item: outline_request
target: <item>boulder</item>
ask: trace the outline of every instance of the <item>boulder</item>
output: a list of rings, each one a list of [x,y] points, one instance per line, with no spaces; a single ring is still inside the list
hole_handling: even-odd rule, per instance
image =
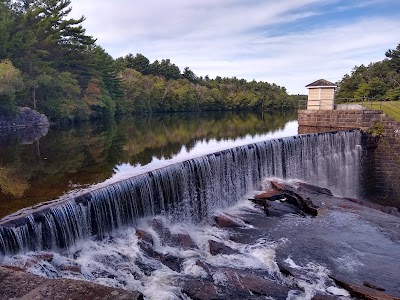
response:
[[[278,200],[284,198],[284,196],[281,191],[275,189],[271,189],[259,194],[255,195],[254,199],[265,199],[275,201],[273,200]]]
[[[88,299],[88,300],[95,299],[143,299],[143,295],[139,292],[135,291],[128,291],[116,288],[107,287],[84,281],[68,279],[49,279],[21,271],[17,271],[6,268],[0,267],[0,287],[1,291],[0,296],[0,300],[17,299],[27,300],[33,299],[37,300],[58,299],[69,299],[73,300]]]
[[[174,271],[179,272],[181,271],[181,265],[184,259],[168,254],[163,254],[165,255],[160,255],[160,261],[169,268]]]
[[[370,288],[370,287],[353,282],[347,279],[336,276],[330,276],[335,282],[339,286],[345,289],[349,292],[351,296],[356,298],[368,300],[400,300],[400,298],[395,297],[387,294],[374,288]]]
[[[192,239],[189,234],[183,233],[180,233],[172,235],[171,240],[172,238],[173,243],[179,245],[182,249],[186,250],[193,249],[198,249],[197,245],[196,245]]]
[[[267,279],[260,275],[253,274],[249,271],[238,270],[226,268],[222,268],[218,270],[218,271],[223,273],[226,278],[226,284],[229,290],[232,294],[253,295],[271,297],[275,299],[286,299],[290,290],[290,288],[281,285],[269,279]]]
[[[154,245],[154,241],[152,235],[148,232],[144,230],[140,229],[136,229],[136,235],[138,238],[140,242],[144,242],[150,244],[150,245]]]
[[[211,282],[204,280],[199,280],[198,278],[195,278],[186,280],[185,281],[182,288],[182,292],[192,299],[195,300],[208,300],[221,299],[220,295],[216,286],[214,286]]]
[[[224,214],[219,214],[221,215],[214,216],[214,220],[217,226],[221,228],[237,228],[243,226],[231,218]]]
[[[211,255],[226,254],[228,255],[233,254],[238,254],[239,252],[223,244],[213,240],[208,240],[210,252]]]

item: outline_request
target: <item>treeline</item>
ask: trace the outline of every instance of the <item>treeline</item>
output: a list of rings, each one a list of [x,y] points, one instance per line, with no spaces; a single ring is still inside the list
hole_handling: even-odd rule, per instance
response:
[[[385,53],[387,58],[379,62],[371,63],[367,66],[355,66],[350,75],[346,74],[338,83],[337,98],[360,98],[364,97],[371,98],[383,98],[389,100],[400,100],[400,44],[395,48],[397,49],[389,50]]]
[[[211,110],[266,109],[279,109],[294,108],[297,102],[295,98],[288,95],[285,88],[264,82],[248,81],[243,79],[198,77],[187,67],[182,71],[168,59],[151,62],[142,53],[135,56],[131,54],[114,60],[102,47],[96,44],[95,38],[87,35],[82,25],[84,18],[74,19],[67,17],[71,11],[71,0],[3,0],[0,4],[0,114],[11,114],[16,112],[18,106],[28,106],[44,113],[56,122],[82,120],[94,118],[108,118],[120,113]]]

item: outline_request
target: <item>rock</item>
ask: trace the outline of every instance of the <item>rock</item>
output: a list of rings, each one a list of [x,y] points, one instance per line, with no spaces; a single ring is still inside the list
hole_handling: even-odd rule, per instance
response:
[[[298,182],[297,185],[303,189],[307,190],[307,192],[311,192],[319,194],[324,194],[329,196],[333,196],[332,192],[329,189],[317,186],[316,186],[302,182]]]
[[[226,279],[226,284],[231,293],[235,290],[233,294],[237,294],[241,291],[244,296],[246,294],[250,296],[252,294],[260,296],[267,296],[271,297],[275,299],[286,299],[290,288],[280,285],[273,281],[251,273],[240,270],[230,269],[226,268],[222,268],[218,271],[221,272],[225,275]]]
[[[140,229],[136,229],[136,235],[141,242],[145,242],[151,245],[154,245],[154,241],[152,235],[148,232],[144,230]]]
[[[390,214],[395,216],[400,217],[400,213],[398,209],[394,207],[386,206],[381,205],[364,200],[352,198],[343,198],[354,203],[374,209],[381,211],[385,213]]]
[[[214,220],[217,226],[221,228],[237,228],[243,226],[224,214],[220,214],[220,215],[214,217]]]
[[[189,234],[181,233],[177,233],[179,234],[172,235],[172,240],[177,244],[183,249],[185,250],[194,249],[198,249],[197,245],[196,245],[192,239]]]
[[[148,256],[154,258],[159,259],[160,255],[157,251],[154,250],[154,241],[152,235],[148,232],[140,229],[136,229],[136,235],[138,238],[138,244],[142,251]]]
[[[400,298],[397,298],[387,294],[383,292],[369,287],[352,282],[344,278],[342,278],[335,276],[330,276],[335,282],[336,284],[345,289],[349,292],[352,297],[354,297],[367,300],[400,300]]]
[[[299,208],[295,206],[285,202],[280,203],[278,202],[269,202],[264,208],[264,210],[267,215],[271,217],[280,217],[287,214],[301,214],[302,212]]]
[[[182,271],[181,270],[181,265],[184,259],[170,255],[171,254],[164,254],[166,255],[161,255],[160,260],[161,262],[172,270],[178,272]]]
[[[280,183],[276,181],[271,180],[270,182],[273,188],[279,191],[282,191],[284,188],[284,184]]]
[[[281,191],[273,189],[271,189],[257,195],[256,194],[254,198],[257,199],[265,199],[274,201],[277,200],[284,198],[284,196]]]
[[[266,199],[259,199],[253,198],[255,199],[249,199],[249,200],[258,205],[262,207],[264,211],[267,209],[268,205],[268,200]]]
[[[303,197],[296,193],[291,191],[285,191],[285,195],[287,199],[287,202],[298,207],[305,213],[313,216],[317,216],[318,212],[317,208],[309,198],[304,199]]]
[[[378,291],[385,291],[385,289],[381,287],[375,285],[369,282],[365,281],[363,283],[364,286],[374,289]]]
[[[336,296],[329,295],[317,293],[316,296],[315,294],[311,300],[337,300],[341,299],[340,297]]]
[[[70,265],[63,265],[59,267],[60,270],[65,271],[71,272],[74,273],[81,273],[81,266],[80,266],[77,264],[72,264]]]
[[[226,254],[228,255],[233,254],[238,254],[239,252],[221,243],[211,240],[209,240],[208,243],[209,243],[210,253],[211,255]]]
[[[143,295],[135,291],[126,291],[121,289],[108,287],[84,281],[67,279],[48,279],[24,272],[11,270],[6,268],[0,267],[0,300],[17,299],[26,300],[69,299],[73,300],[88,299],[121,299],[143,299]]]
[[[154,230],[158,235],[160,239],[162,244],[167,244],[171,239],[171,234],[170,230],[166,227],[164,225],[161,219],[153,219],[148,222],[148,223]]]
[[[306,275],[303,271],[287,266],[286,264],[281,262],[277,262],[278,267],[282,274],[283,274],[286,276],[291,276],[296,278],[300,278],[304,275]]]
[[[203,280],[198,280],[200,279],[197,278],[193,279],[185,280],[184,284],[182,288],[182,292],[192,299],[195,300],[208,300],[221,299],[220,295],[216,286],[214,286],[211,282]]]

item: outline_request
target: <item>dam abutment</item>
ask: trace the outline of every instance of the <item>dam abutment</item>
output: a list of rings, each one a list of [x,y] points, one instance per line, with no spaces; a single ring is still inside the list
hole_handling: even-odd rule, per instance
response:
[[[389,117],[381,111],[377,110],[321,110],[317,111],[303,110],[298,111],[299,134],[347,129],[361,129],[362,133],[362,141],[363,153],[361,162],[362,166],[361,186],[362,192],[362,196],[385,205],[392,206],[400,208],[400,123]]]

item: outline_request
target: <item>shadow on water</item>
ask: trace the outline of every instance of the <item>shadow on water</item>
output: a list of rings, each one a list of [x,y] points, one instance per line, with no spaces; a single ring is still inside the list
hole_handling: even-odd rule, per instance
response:
[[[116,166],[123,164],[144,166],[155,159],[166,160],[173,158],[184,149],[189,153],[197,144],[212,141],[223,142],[229,139],[234,141],[247,137],[249,144],[256,135],[263,137],[283,129],[288,122],[296,120],[297,116],[296,112],[268,113],[259,113],[210,112],[201,114],[195,113],[159,114],[143,116],[125,117],[103,124],[90,123],[72,127],[51,128],[46,136],[29,143],[13,135],[2,134],[0,138],[0,218],[25,207],[56,198],[69,191],[102,182],[119,172]]]

